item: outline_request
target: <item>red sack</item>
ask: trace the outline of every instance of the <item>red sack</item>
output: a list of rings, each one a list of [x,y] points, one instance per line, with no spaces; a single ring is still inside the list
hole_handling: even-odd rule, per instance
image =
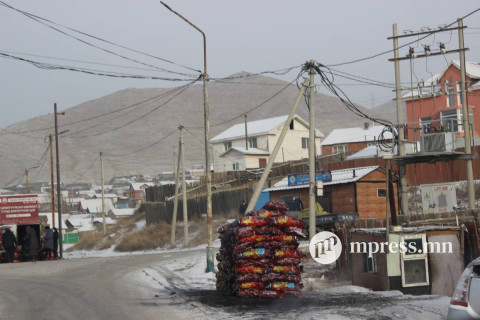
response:
[[[268,284],[267,284],[266,288],[270,290],[281,291],[295,291],[299,290],[303,288],[303,284],[299,283],[291,282],[273,282]]]
[[[295,250],[298,246],[300,244],[296,243],[286,243],[279,241],[267,241],[269,242],[264,242],[262,243],[262,247],[268,248],[271,249],[290,249]]]
[[[291,282],[299,282],[301,281],[301,277],[300,275],[282,274],[271,272],[273,273],[267,273],[261,276],[261,281],[264,282],[284,281]]]
[[[281,266],[287,266],[298,265],[301,263],[301,259],[299,258],[282,258],[284,259],[279,259],[275,261],[275,264]]]
[[[241,289],[253,289],[264,290],[265,286],[266,285],[262,282],[242,282],[238,284],[238,288]]]
[[[238,240],[239,243],[246,243],[257,242],[268,241],[269,239],[270,238],[264,235],[251,235],[253,236],[243,237]]]
[[[267,290],[263,290],[258,292],[258,296],[262,298],[281,298],[283,297],[283,293],[280,291]]]
[[[245,216],[238,219],[238,224],[239,222],[240,226],[250,226],[252,227],[263,226],[267,225],[268,221],[266,218],[257,217],[251,216]]]
[[[235,228],[234,231],[235,236],[237,239],[239,238],[251,236],[255,234],[255,232],[253,228],[251,227],[241,227],[239,228]]]
[[[239,282],[254,282],[259,281],[262,279],[260,274],[248,273],[244,273],[242,274],[238,274],[236,280]]]
[[[259,227],[255,228],[255,234],[272,235],[283,235],[284,233],[280,228],[274,227],[262,226],[264,227]]]
[[[287,211],[287,207],[286,203],[282,201],[274,200],[275,201],[270,201],[265,204],[263,208],[265,209],[272,210],[283,211],[283,212]]]
[[[263,274],[266,272],[266,268],[264,267],[252,265],[249,266],[237,267],[236,270],[237,273],[248,273]]]
[[[267,218],[265,217],[275,217],[284,215],[285,213],[284,211],[280,212],[280,211],[269,210],[265,209],[260,209],[262,210],[258,210],[255,214],[255,216]]]
[[[275,265],[277,266],[273,266],[272,271],[276,273],[287,274],[292,274],[297,275],[303,272],[303,267],[297,266],[281,266]]]
[[[274,257],[278,259],[283,258],[303,258],[303,254],[300,251],[292,249],[276,249],[274,252]]]
[[[296,242],[297,240],[294,236],[288,235],[275,235],[277,236],[272,236],[268,239],[271,241],[280,241],[286,243]]]
[[[306,234],[304,229],[297,227],[290,226],[285,228],[285,233],[289,235],[300,236],[298,237],[306,238]]]
[[[287,216],[279,216],[281,217],[276,217],[270,218],[270,224],[279,227],[290,227],[290,226],[303,228],[308,224],[302,220],[298,218]]]
[[[254,248],[256,249],[252,249],[242,252],[236,254],[236,258],[237,260],[246,259],[259,259],[268,257],[272,256],[270,250],[263,248]]]
[[[247,259],[243,259],[235,262],[235,266],[240,267],[252,265],[256,266],[267,267],[272,266],[275,264],[273,260],[269,259],[259,259],[253,260]]]

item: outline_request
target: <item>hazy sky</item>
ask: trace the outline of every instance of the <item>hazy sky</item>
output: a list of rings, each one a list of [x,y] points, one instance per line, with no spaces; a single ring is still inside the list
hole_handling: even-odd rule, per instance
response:
[[[418,30],[422,27],[448,24],[480,7],[480,1],[409,1],[322,1],[286,0],[227,1],[197,0],[181,1],[164,0],[168,4],[202,29],[207,34],[208,70],[210,77],[224,77],[240,71],[257,72],[280,69],[299,65],[310,59],[329,65],[366,57],[391,49],[392,41],[387,39],[392,33],[392,24],[397,22],[399,32],[408,29]],[[7,4],[62,25],[195,69],[203,69],[203,51],[201,35],[155,0],[24,0],[20,1],[4,0]],[[28,63],[1,57],[0,62],[0,129],[13,123],[52,112],[55,101],[62,110],[125,88],[166,87],[176,86],[184,83],[155,80],[126,79],[97,76],[61,70],[42,70]],[[5,53],[40,62],[114,72],[177,78],[176,74],[162,73],[150,67],[122,59],[68,37],[1,5],[0,7],[0,53]],[[394,83],[393,63],[387,61],[394,53],[389,53],[373,59],[335,68],[345,72],[389,83]],[[352,80],[337,78],[336,82],[356,102],[369,107],[386,102],[395,95],[390,89],[368,85],[360,85]],[[63,31],[106,49],[153,66],[184,73],[193,73],[187,69],[103,43],[59,27]],[[467,61],[480,61],[480,12],[465,19],[464,24],[470,28],[466,30]],[[445,58],[440,56],[415,60],[413,81],[430,78],[430,73],[442,72],[446,66]],[[415,45],[416,50],[422,50],[421,44],[431,44],[434,51],[438,42],[445,42],[448,50],[458,48],[458,34],[449,32],[435,37],[430,37]],[[410,82],[410,66],[408,62],[402,62],[402,82]],[[292,72],[279,78],[290,81],[295,78],[297,72]],[[456,54],[445,57],[449,60],[459,58]],[[88,64],[60,59],[94,62]],[[405,56],[409,48],[403,48],[400,54]]]

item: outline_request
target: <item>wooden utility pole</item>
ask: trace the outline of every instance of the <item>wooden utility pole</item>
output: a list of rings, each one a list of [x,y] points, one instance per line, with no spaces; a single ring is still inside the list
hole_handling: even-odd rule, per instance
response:
[[[178,163],[176,167],[175,174],[175,189],[174,204],[172,221],[171,228],[171,232],[170,247],[175,249],[176,245],[175,239],[176,229],[176,225],[178,206],[178,200],[179,178],[180,164],[181,144],[179,139],[179,144],[178,146],[179,150],[178,159]],[[175,163],[174,166],[175,168]]]
[[[60,173],[59,150],[58,129],[58,125],[57,114],[65,115],[65,112],[57,113],[57,105],[58,104],[54,103],[54,111],[55,133],[56,159],[57,183],[57,193],[58,215],[58,219],[59,229],[58,227],[59,235],[59,257],[63,259],[63,246],[62,225],[62,201],[60,177]]]
[[[52,227],[55,227],[55,198],[54,193],[55,195],[54,180],[54,171],[53,166],[54,162],[53,161],[53,146],[52,142],[53,140],[52,134],[49,134],[49,138],[50,158],[50,167],[51,197],[52,220]]]
[[[104,236],[106,233],[106,218],[105,207],[104,188],[104,171],[103,158],[103,154],[104,153],[100,152],[101,174],[101,180],[102,190],[101,188],[102,194],[102,216],[103,228]]]
[[[30,169],[26,168],[25,168],[26,184],[26,194],[29,194],[29,185],[28,170]]]
[[[179,126],[180,132],[180,145],[181,149],[180,152],[181,156],[182,178],[182,192],[183,208],[183,212],[184,234],[184,247],[188,247],[189,240],[188,231],[188,218],[187,201],[186,178],[185,174],[184,157],[184,149],[183,130],[183,126]]]
[[[246,150],[248,150],[248,136],[247,121],[247,115],[245,115],[245,140]]]

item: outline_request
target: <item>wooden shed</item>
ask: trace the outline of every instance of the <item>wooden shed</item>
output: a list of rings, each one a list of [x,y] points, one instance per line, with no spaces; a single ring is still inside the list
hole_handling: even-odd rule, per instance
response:
[[[337,213],[354,212],[358,213],[360,218],[385,218],[386,200],[386,170],[377,166],[369,166],[331,171],[332,181],[324,183],[324,195],[321,197],[317,197],[317,202],[321,204],[324,210],[330,213]],[[309,185],[292,186],[288,186],[288,177],[286,177],[270,188],[266,188],[263,192],[270,192],[270,200],[284,200],[287,204],[295,199],[299,198],[306,208],[309,202]],[[396,184],[393,184],[393,195],[397,194]],[[397,207],[397,197],[395,197],[395,203]]]

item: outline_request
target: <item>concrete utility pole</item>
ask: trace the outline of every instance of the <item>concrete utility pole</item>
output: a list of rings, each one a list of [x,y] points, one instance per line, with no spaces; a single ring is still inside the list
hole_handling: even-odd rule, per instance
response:
[[[53,143],[52,145],[53,139],[52,134],[49,134],[49,138],[50,158],[50,165],[51,195],[51,199],[52,219],[52,227],[55,227],[55,198],[54,194],[55,192],[54,183],[53,156]]]
[[[54,111],[55,133],[56,157],[57,184],[57,192],[58,214],[58,219],[59,229],[58,227],[59,235],[59,257],[63,259],[63,247],[62,224],[62,207],[60,175],[59,149],[58,130],[58,124],[57,115],[65,115],[65,112],[57,113],[57,105],[58,104],[54,103]]]
[[[399,126],[398,133],[398,155],[401,157],[406,155],[405,142],[405,135],[404,118],[402,101],[400,69],[400,61],[398,60],[399,56],[397,24],[393,24],[393,35],[394,57],[395,76],[396,90],[397,122]],[[401,212],[405,215],[409,214],[408,209],[408,191],[406,170],[406,166],[403,162],[403,164],[399,164],[399,174],[401,194],[400,202],[400,206]]]
[[[30,169],[26,168],[25,168],[26,184],[26,194],[29,194],[29,185],[28,170]]]
[[[315,71],[314,67],[315,61],[311,59],[310,64],[311,64],[310,71],[309,96],[309,237],[311,240],[316,233],[316,181],[315,158],[315,122],[314,118],[315,88],[314,79]]]
[[[106,218],[105,207],[104,188],[104,171],[103,158],[103,154],[104,153],[100,152],[101,174],[101,178],[102,192],[102,216],[103,228],[104,236],[106,233]]]
[[[179,150],[178,159],[178,163],[176,167],[175,176],[175,191],[174,204],[172,221],[171,228],[171,232],[170,247],[175,249],[176,245],[175,241],[176,227],[177,214],[178,206],[178,196],[179,182],[179,178],[181,155],[180,157],[181,151],[181,144],[179,139],[179,144],[178,146]],[[174,166],[175,168],[175,163]]]
[[[248,135],[247,120],[247,115],[245,115],[245,140],[246,150],[248,150]]]
[[[206,272],[214,272],[213,232],[213,225],[212,204],[211,197],[212,199],[211,180],[210,155],[209,147],[210,139],[209,110],[208,89],[207,57],[206,44],[206,36],[204,32],[180,14],[173,10],[168,5],[161,1],[161,2],[166,8],[186,22],[202,34],[203,39],[204,63],[203,85],[204,101],[204,116],[205,138],[206,177],[207,205],[208,240],[208,244],[206,249],[207,257],[207,263]]]
[[[181,156],[182,178],[182,192],[183,208],[183,212],[184,234],[184,247],[188,247],[189,240],[188,233],[188,219],[187,200],[186,179],[185,175],[184,156],[184,151],[183,128],[184,128],[181,124],[179,128],[180,130],[180,145],[181,149],[180,152]]]
[[[459,48],[460,50],[459,53],[460,57],[461,85],[462,108],[463,118],[463,124],[465,136],[465,153],[469,155],[473,154],[472,153],[471,144],[471,131],[469,117],[468,103],[467,99],[466,78],[465,51],[464,40],[463,23],[463,19],[458,19]],[[469,209],[471,210],[475,209],[475,198],[474,183],[473,166],[472,159],[466,159],[467,183],[467,188],[469,204]]]
[[[289,125],[293,119],[294,115],[303,96],[305,89],[309,82],[309,78],[306,78],[303,83],[294,105],[286,121],[283,126],[283,128],[272,152],[270,156],[267,164],[254,192],[254,193],[247,207],[246,212],[252,211],[253,210],[261,192],[264,185],[267,179],[276,157],[285,137],[286,133],[289,129]]]

